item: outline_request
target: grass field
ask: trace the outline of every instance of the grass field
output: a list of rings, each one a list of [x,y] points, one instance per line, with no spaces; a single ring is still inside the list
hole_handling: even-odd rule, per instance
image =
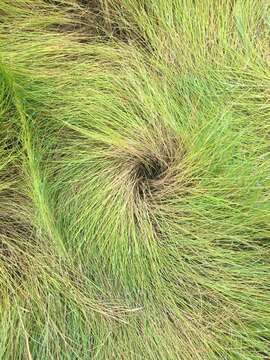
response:
[[[0,360],[270,360],[270,3],[266,0],[88,0],[0,0]]]

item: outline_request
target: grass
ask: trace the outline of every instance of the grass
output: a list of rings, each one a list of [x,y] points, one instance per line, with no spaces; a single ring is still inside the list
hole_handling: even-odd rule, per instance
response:
[[[269,121],[270,109],[269,43],[270,5],[262,0],[225,1],[125,0],[76,1],[0,0],[0,7],[0,354],[0,358],[7,360],[27,359],[164,360],[268,360],[270,355],[270,269],[269,265],[270,213],[270,186]]]

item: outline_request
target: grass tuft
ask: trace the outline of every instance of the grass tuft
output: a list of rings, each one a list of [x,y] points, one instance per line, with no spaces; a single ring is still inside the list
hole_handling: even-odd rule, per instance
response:
[[[269,43],[269,4],[263,0],[225,1],[125,0],[121,1],[31,0],[0,0],[0,328],[0,359],[11,360],[17,359],[174,360],[268,360],[270,355],[270,252],[270,187],[269,118],[270,112]]]

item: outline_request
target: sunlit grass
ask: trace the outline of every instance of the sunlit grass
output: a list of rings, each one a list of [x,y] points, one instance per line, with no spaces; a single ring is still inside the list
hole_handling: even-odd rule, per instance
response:
[[[92,1],[87,2],[63,1],[0,1],[0,172],[0,359],[139,359],[146,360],[201,359],[265,360],[269,358],[270,334],[269,288],[270,188],[269,126],[270,104],[269,51],[269,6],[263,1],[164,1]]]

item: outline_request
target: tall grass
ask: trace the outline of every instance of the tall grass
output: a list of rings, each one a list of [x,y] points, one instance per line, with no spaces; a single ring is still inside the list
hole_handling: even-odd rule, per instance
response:
[[[270,158],[269,153],[270,115],[269,4],[262,0],[225,1],[125,0],[76,1],[0,0],[0,313],[0,359],[16,359],[182,360],[267,360],[270,355],[270,272],[269,266],[270,212]]]

